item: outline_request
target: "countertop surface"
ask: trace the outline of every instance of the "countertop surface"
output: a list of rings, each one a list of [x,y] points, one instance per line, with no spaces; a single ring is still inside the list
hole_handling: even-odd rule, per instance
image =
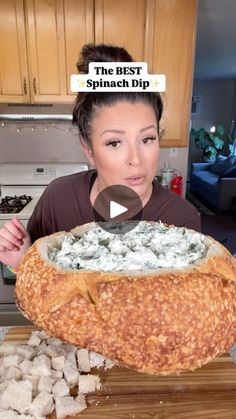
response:
[[[5,336],[10,329],[10,327],[3,326],[5,327],[0,327],[0,343],[3,339],[4,341]]]
[[[236,419],[236,366],[229,354],[225,354],[197,370],[176,376],[172,375],[164,377],[153,376],[118,367],[105,371],[98,370],[102,385],[102,390],[92,395],[86,397],[89,405],[87,409],[75,416],[66,418],[109,419],[186,419],[204,418],[211,419],[226,418]],[[28,338],[33,328],[27,327],[12,327],[5,336],[5,341],[24,343]],[[55,419],[55,415],[50,415],[49,419]]]

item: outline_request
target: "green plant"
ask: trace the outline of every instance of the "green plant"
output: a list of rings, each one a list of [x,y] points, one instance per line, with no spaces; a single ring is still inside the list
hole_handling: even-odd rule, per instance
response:
[[[219,124],[216,129],[215,132],[207,132],[204,128],[198,129],[200,130],[191,129],[190,133],[193,138],[195,142],[196,147],[203,149],[204,160],[207,161],[215,161],[215,159],[219,152],[223,150],[225,143],[225,141],[223,137],[224,135],[224,128],[222,124]]]

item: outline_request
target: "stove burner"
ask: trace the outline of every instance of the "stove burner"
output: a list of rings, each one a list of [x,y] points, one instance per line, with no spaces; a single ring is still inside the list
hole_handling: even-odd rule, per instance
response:
[[[32,196],[22,195],[20,196],[7,196],[1,200],[0,205],[0,214],[6,213],[4,214],[13,213],[18,213],[32,200]]]

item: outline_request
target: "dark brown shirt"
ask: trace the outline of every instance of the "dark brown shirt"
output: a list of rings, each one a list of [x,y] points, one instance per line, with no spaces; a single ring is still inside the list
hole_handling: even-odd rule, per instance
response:
[[[90,192],[93,184],[96,178],[96,170],[90,170],[58,178],[50,183],[40,198],[30,219],[27,228],[33,242],[39,238],[53,233],[59,231],[68,231],[77,226],[94,221],[94,217],[93,208],[90,201]],[[177,226],[185,226],[200,232],[201,227],[200,216],[196,209],[187,201],[176,194],[164,188],[154,180],[152,194],[149,200],[143,209],[142,219],[149,221],[159,221]]]

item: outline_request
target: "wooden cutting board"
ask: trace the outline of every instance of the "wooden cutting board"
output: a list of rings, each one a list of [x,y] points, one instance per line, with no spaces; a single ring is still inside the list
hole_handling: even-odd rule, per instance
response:
[[[98,371],[102,384],[102,390],[94,395],[87,396],[88,408],[76,416],[67,417],[67,419],[77,419],[81,418],[94,419],[194,419],[202,418],[213,419],[236,419],[236,366],[228,354],[226,354],[196,371],[175,376],[159,377],[140,373],[127,369],[116,367],[106,371]],[[5,341],[23,343],[27,341],[33,327],[13,327],[6,336]],[[55,415],[51,414],[48,419],[55,419]]]

